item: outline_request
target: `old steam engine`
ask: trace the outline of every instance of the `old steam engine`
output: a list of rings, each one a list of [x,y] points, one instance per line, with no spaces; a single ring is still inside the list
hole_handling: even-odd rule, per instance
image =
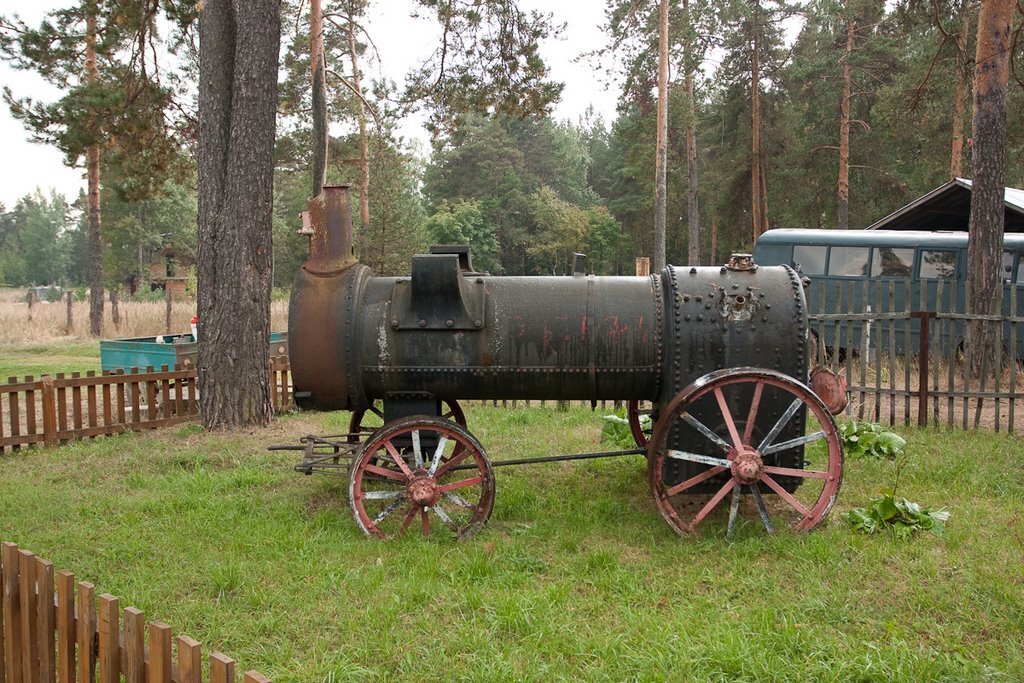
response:
[[[473,271],[468,249],[435,247],[430,254],[414,256],[409,277],[378,277],[355,259],[347,187],[335,185],[311,202],[310,256],[293,283],[289,323],[290,356],[295,400],[303,408],[353,411],[349,434],[304,437],[299,472],[348,472],[350,504],[357,524],[369,535],[387,537],[411,530],[469,536],[485,525],[494,504],[496,466],[565,459],[645,454],[649,483],[657,509],[676,532],[692,532],[710,515],[728,520],[730,533],[742,508],[771,531],[774,523],[805,531],[823,520],[834,503],[842,477],[842,447],[832,415],[807,385],[807,321],[802,283],[789,267],[760,267],[740,254],[721,267],[672,267],[648,277],[600,277],[579,272],[567,277],[499,277]],[[619,400],[629,402],[636,450],[494,461],[467,429],[459,399]]]

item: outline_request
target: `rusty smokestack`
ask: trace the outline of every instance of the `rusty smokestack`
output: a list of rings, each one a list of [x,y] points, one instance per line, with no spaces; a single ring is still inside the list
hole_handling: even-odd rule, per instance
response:
[[[308,206],[312,230],[310,241],[309,257],[304,267],[307,272],[318,275],[331,275],[345,270],[358,262],[354,254],[354,246],[348,184],[340,185],[325,185],[321,194],[309,201]]]

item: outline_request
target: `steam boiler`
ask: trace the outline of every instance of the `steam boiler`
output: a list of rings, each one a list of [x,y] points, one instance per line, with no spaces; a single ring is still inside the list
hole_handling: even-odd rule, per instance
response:
[[[355,257],[347,186],[330,186],[309,205],[310,253],[293,284],[289,314],[290,363],[295,401],[303,409],[352,411],[348,434],[304,437],[299,472],[335,472],[349,475],[349,502],[357,525],[370,536],[387,537],[414,530],[425,535],[437,531],[463,538],[479,531],[493,511],[496,466],[569,459],[644,454],[655,507],[677,533],[693,532],[706,518],[722,519],[731,534],[741,513],[759,520],[770,533],[779,524],[809,530],[826,516],[840,487],[843,449],[829,409],[807,385],[807,320],[802,282],[790,267],[758,267],[748,255],[734,255],[724,267],[673,267],[645,277],[587,276],[578,260],[572,276],[495,276],[475,271],[468,247],[439,246],[413,257],[409,276],[378,277]],[[637,449],[493,462],[468,428],[458,401],[479,400],[627,401]]]

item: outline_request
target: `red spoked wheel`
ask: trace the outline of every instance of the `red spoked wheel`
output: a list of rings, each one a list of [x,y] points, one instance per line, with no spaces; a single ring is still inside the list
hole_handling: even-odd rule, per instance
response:
[[[728,497],[728,534],[734,533],[741,506],[758,516],[768,532],[773,533],[773,518],[798,531],[810,530],[820,523],[832,508],[842,481],[843,445],[831,414],[819,398],[804,384],[773,370],[743,367],[709,373],[682,391],[666,406],[655,427],[648,452],[648,478],[656,505],[668,524],[679,533],[692,533],[711,514],[725,514],[715,509]],[[702,488],[708,496],[686,495]]]
[[[377,430],[358,452],[350,471],[349,499],[356,523],[368,535],[385,538],[402,535],[411,529],[418,529],[424,537],[439,529],[458,539],[468,538],[478,532],[487,521],[493,508],[495,485],[492,466],[484,449],[468,431],[451,421],[431,416],[415,416],[390,423]]]
[[[351,416],[348,431],[349,435],[348,439],[349,443],[356,443],[372,434],[384,424],[384,414],[382,400],[373,402],[368,408],[354,411]],[[441,400],[441,419],[450,420],[465,428],[467,424],[464,412],[456,400]]]
[[[647,448],[653,431],[653,427],[657,419],[657,410],[651,402],[645,401],[629,400],[627,408],[627,417],[631,433],[637,446],[641,448]]]

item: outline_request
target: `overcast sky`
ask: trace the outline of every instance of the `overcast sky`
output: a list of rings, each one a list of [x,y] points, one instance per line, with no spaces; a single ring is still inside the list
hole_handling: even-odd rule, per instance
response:
[[[567,25],[560,40],[549,41],[543,45],[543,56],[551,67],[553,79],[565,83],[563,99],[555,111],[557,117],[575,122],[591,106],[608,121],[613,119],[618,91],[602,82],[593,68],[584,61],[574,61],[580,54],[602,47],[604,39],[599,28],[604,19],[604,0],[553,3],[542,0],[520,0],[520,6],[553,12],[556,20]],[[5,163],[0,164],[0,202],[9,210],[20,197],[40,188],[47,193],[52,186],[72,200],[84,186],[83,170],[67,168],[59,151],[52,147],[31,142],[21,123],[13,119],[5,105],[0,104],[0,137]],[[418,64],[432,51],[437,34],[430,23],[412,20],[408,15],[409,2],[377,0],[371,10],[369,30],[384,62],[380,67],[372,66],[371,77],[383,74],[400,82],[406,71]],[[9,86],[16,96],[30,95],[34,98],[50,101],[59,97],[59,93],[33,74],[15,71],[0,61],[0,83]],[[48,10],[70,4],[65,0],[0,0],[0,11],[4,14],[16,13],[31,24],[37,23]],[[401,131],[408,138],[427,139],[418,121],[408,121]],[[325,0],[325,6],[330,7],[332,0]]]

